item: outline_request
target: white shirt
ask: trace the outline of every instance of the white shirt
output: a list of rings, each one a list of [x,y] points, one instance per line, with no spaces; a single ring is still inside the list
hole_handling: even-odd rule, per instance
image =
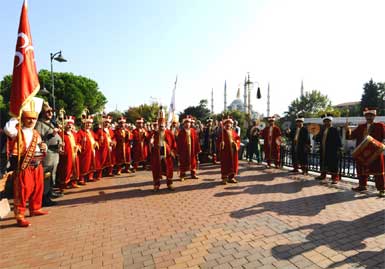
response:
[[[11,138],[13,139],[17,137],[18,132],[18,128],[17,130],[16,126],[18,124],[18,120],[15,118],[11,118],[5,125],[4,130],[5,134]],[[22,127],[22,130],[24,137],[26,145],[26,147],[27,149],[30,145],[32,141],[33,135],[33,126],[32,128]],[[39,135],[38,142],[38,143],[36,147],[35,152],[40,152],[39,142],[40,143],[41,143],[41,139]]]

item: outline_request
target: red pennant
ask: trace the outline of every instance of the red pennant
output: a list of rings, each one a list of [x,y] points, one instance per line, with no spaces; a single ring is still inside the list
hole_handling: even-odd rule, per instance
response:
[[[10,116],[18,117],[23,106],[31,100],[34,95],[39,91],[40,87],[34,56],[34,51],[30,29],[27,10],[27,1],[25,0],[23,4],[21,14],[17,39],[16,49],[14,61],[10,101]]]

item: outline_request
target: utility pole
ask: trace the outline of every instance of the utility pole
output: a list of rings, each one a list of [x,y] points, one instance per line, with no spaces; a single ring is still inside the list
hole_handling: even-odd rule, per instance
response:
[[[303,80],[301,80],[301,97],[305,96],[304,95],[304,91]]]
[[[247,108],[248,106],[248,111],[249,119],[251,119],[251,86],[252,82],[250,80],[250,75],[248,71],[247,82],[247,86],[248,94],[248,98],[247,96],[248,101],[247,101],[248,103]]]
[[[226,101],[227,97],[227,92],[226,85],[226,81],[225,79],[224,92],[224,112],[228,111],[227,110],[227,99]]]
[[[268,87],[267,100],[267,117],[271,116],[270,115],[270,83],[268,83]]]
[[[211,113],[214,114],[214,100],[213,89],[212,87],[211,96]]]
[[[247,111],[247,78],[245,75],[244,88],[244,113],[248,112]]]

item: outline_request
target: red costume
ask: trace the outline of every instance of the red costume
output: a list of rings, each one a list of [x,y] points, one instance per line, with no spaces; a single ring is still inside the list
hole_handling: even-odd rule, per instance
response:
[[[60,154],[58,167],[57,170],[57,178],[59,182],[61,190],[66,188],[70,186],[75,187],[76,183],[79,178],[79,161],[77,155],[78,149],[81,147],[76,144],[76,134],[69,130],[65,130],[63,135],[63,132],[59,134],[63,139],[64,136],[64,148],[62,153]],[[72,124],[74,123],[72,120]]]
[[[220,134],[218,138],[218,143],[217,143],[221,158],[221,174],[223,182],[225,183],[227,179],[232,180],[238,172],[238,150],[240,147],[240,138],[235,131],[231,129],[227,130],[225,128]]]
[[[80,175],[79,180],[80,185],[85,183],[85,177],[88,177],[88,181],[94,181],[93,174],[95,171],[96,166],[95,159],[95,148],[98,146],[95,140],[93,131],[87,128],[83,128],[77,132],[77,144],[81,145],[81,150],[79,156]],[[85,124],[89,124],[90,119],[89,121]],[[91,122],[92,125],[92,119]]]
[[[99,128],[98,130],[94,132],[95,137],[95,141],[97,142],[99,147],[96,149],[95,154],[95,162],[96,168],[95,166],[96,173],[95,175],[97,179],[101,178],[103,173],[102,173],[104,168],[108,168],[110,173],[112,169],[111,164],[111,152],[110,148],[111,144],[111,137],[108,128],[104,129],[105,128]]]
[[[132,134],[133,140],[133,149],[132,147],[133,155],[134,169],[135,171],[138,167],[139,163],[141,163],[146,162],[148,155],[148,133],[143,127],[139,126],[137,128],[133,130]],[[137,124],[143,123],[143,119],[138,119],[140,120],[136,120]]]
[[[24,218],[27,201],[29,205],[29,211],[31,216],[38,215],[44,215],[48,213],[41,210],[44,184],[44,173],[42,164],[45,154],[41,152],[47,149],[47,145],[43,143],[40,135],[37,131],[33,129],[36,122],[37,117],[39,113],[35,111],[35,107],[41,109],[42,105],[42,99],[35,98],[25,105],[22,117],[23,128],[22,126],[20,135],[19,133],[18,120],[14,118],[7,122],[4,129],[5,134],[10,138],[9,144],[11,169],[15,172],[12,173],[14,188],[14,212],[18,225],[22,227],[27,227],[31,224]],[[21,139],[19,144],[17,143],[19,134]],[[20,154],[20,162],[18,159],[18,154]],[[31,109],[28,111],[24,110]]]
[[[364,166],[358,163],[356,164],[358,179],[359,177],[359,186],[357,190],[362,190],[366,189],[368,177],[370,175],[374,175],[377,190],[384,191],[385,179],[384,156],[382,153],[379,157],[367,166]],[[347,139],[356,139],[356,145],[358,146],[366,137],[368,135],[381,142],[385,140],[385,124],[381,122],[374,122],[369,125],[365,123],[360,125],[350,133],[349,131],[347,134]]]
[[[185,176],[186,171],[191,171],[192,178],[196,178],[197,160],[197,155],[201,150],[200,146],[199,139],[194,129],[192,128],[187,129],[183,128],[179,133],[177,139],[177,150],[179,158],[180,166],[180,177],[182,181]]]
[[[281,131],[279,127],[273,124],[272,126],[268,126],[263,129],[262,133],[262,137],[264,140],[264,149],[265,159],[267,163],[268,167],[269,165],[270,167],[272,160],[277,167],[278,167],[280,163],[280,147],[281,135]],[[268,120],[271,121],[271,119]]]
[[[175,156],[176,145],[175,141],[171,132],[169,130],[159,131],[154,132],[154,142],[151,154],[151,166],[154,184],[154,188],[158,189],[160,185],[160,180],[162,175],[166,176],[168,186],[171,186],[172,182],[173,172],[173,160],[172,156]]]
[[[125,119],[122,118],[118,120],[120,124],[115,130],[114,135],[116,143],[115,152],[115,160],[117,167],[117,174],[120,175],[122,170],[122,167],[125,166],[125,172],[128,172],[129,167],[131,160],[131,153],[130,140],[132,139],[132,135],[130,131],[123,127],[124,122],[125,124]]]

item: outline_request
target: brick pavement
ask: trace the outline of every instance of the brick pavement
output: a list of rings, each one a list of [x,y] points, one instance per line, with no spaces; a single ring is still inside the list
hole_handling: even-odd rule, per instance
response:
[[[241,162],[239,184],[220,185],[219,166],[201,166],[200,180],[175,181],[176,192],[167,191],[164,183],[159,193],[152,193],[151,175],[149,171],[138,171],[135,176],[125,174],[112,178],[107,178],[78,189],[68,191],[64,197],[58,200],[60,205],[49,209],[50,215],[30,218],[32,226],[28,228],[17,228],[11,215],[0,223],[0,268],[384,268],[385,230],[385,199],[377,198],[374,192],[355,194],[344,185],[337,186],[321,185],[309,176],[289,175],[285,170],[271,169],[267,170],[262,167]]]

